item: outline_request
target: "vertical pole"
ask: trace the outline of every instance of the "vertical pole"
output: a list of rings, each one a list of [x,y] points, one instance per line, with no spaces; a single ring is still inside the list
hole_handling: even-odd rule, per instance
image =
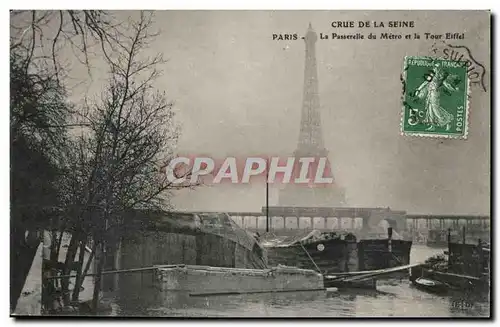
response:
[[[462,226],[462,243],[465,244],[466,242],[466,226]]]
[[[389,252],[392,252],[392,237],[393,231],[392,227],[389,227],[388,230],[388,248]]]
[[[413,219],[413,230],[411,234],[411,240],[416,242],[419,231],[419,220],[417,219]]]
[[[452,258],[454,258],[453,254],[452,256],[451,245],[451,228],[448,228],[447,236],[448,254],[448,267],[449,269],[452,265]]]
[[[481,238],[480,240],[480,237],[478,240],[478,245],[479,261],[480,261],[478,265],[477,265],[479,268],[479,273],[478,275],[482,277],[485,272],[484,257]]]
[[[121,256],[122,252],[121,249],[122,247],[121,234],[118,238],[118,240],[115,252],[114,263],[114,269],[116,270],[120,270],[121,268]],[[114,279],[114,291],[117,291],[119,288],[119,278],[120,274],[115,274]]]
[[[391,256],[392,250],[392,234],[393,230],[392,227],[389,227],[388,230],[388,250],[389,254],[387,257],[387,267],[391,267],[392,255]]]
[[[269,173],[269,159],[267,159],[266,162],[266,233],[270,232],[269,231],[269,185],[268,181]]]

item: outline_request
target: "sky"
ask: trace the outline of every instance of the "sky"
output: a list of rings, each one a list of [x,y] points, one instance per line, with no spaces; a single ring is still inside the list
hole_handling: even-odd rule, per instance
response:
[[[295,150],[300,126],[305,50],[304,42],[300,40],[310,22],[316,32],[333,33],[378,32],[382,29],[332,29],[331,21],[415,21],[414,29],[393,29],[394,34],[408,31],[424,33],[465,32],[465,39],[457,42],[470,48],[474,58],[486,67],[486,86],[489,81],[489,18],[486,12],[464,13],[455,12],[447,13],[399,13],[271,11],[253,12],[215,11],[209,12],[193,11],[189,12],[157,12],[156,20],[163,33],[155,50],[162,51],[169,60],[165,68],[165,74],[158,87],[164,87],[175,104],[183,128],[178,150],[193,155],[204,154],[219,158],[227,156],[250,156],[256,154],[288,156]],[[490,94],[475,88],[471,94],[469,135],[467,140],[440,140],[400,136],[401,88],[400,77],[404,55],[429,55],[434,40],[321,40],[316,45],[323,134],[336,182],[344,188],[349,206],[388,207],[413,213],[472,214],[488,214],[490,198]],[[252,185],[218,185],[180,192],[172,201],[178,209],[196,210],[257,211],[265,204],[265,185],[257,183]],[[298,41],[272,41],[272,34],[298,33]],[[277,202],[277,187],[272,187],[269,203]]]
[[[299,134],[304,77],[305,46],[301,39],[310,23],[318,34],[370,32],[421,33],[424,40],[318,40],[316,49],[323,135],[335,181],[344,188],[348,205],[355,207],[387,207],[412,213],[435,214],[490,214],[490,92],[489,87],[490,51],[489,16],[487,12],[424,12],[310,11],[160,11],[155,14],[155,26],[162,31],[148,51],[161,52],[168,61],[163,67],[163,75],[154,86],[166,92],[168,99],[173,102],[182,131],[178,146],[179,153],[224,158],[228,156],[245,157],[257,155],[290,156],[296,148]],[[402,85],[400,79],[405,56],[430,55],[434,40],[425,40],[424,32],[440,33],[453,32],[465,33],[465,40],[450,40],[450,44],[467,45],[476,60],[486,67],[486,92],[476,87],[471,90],[469,134],[467,140],[454,140],[407,137],[400,135]],[[265,204],[265,184],[256,182],[250,185],[213,185],[177,192],[171,202],[179,210],[260,211]],[[415,28],[331,28],[331,21],[390,21],[414,21]],[[298,40],[273,41],[272,34],[298,34]],[[277,203],[278,185],[270,189],[270,204]],[[127,17],[131,12],[117,12],[119,16]]]

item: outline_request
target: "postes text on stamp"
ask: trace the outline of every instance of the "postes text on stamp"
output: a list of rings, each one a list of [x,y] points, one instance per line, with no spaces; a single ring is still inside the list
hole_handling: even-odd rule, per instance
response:
[[[405,57],[403,81],[404,82],[403,109],[401,127],[403,135],[412,135],[432,137],[455,138],[467,138],[469,100],[468,102],[469,84],[466,65],[458,61],[425,57]]]

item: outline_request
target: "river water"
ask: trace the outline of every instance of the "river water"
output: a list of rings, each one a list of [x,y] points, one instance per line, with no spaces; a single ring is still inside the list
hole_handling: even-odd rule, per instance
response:
[[[413,287],[406,278],[378,281],[377,291],[364,291],[360,290],[338,291],[291,292],[267,294],[233,295],[201,297],[190,297],[186,293],[172,292],[160,294],[145,290],[135,292],[136,296],[129,296],[125,299],[110,294],[105,297],[112,298],[112,315],[126,316],[175,317],[474,317],[489,317],[489,300],[467,298],[457,295],[438,296],[421,291]],[[444,249],[431,248],[421,245],[413,245],[411,255],[411,262],[421,262],[435,254],[442,253]]]

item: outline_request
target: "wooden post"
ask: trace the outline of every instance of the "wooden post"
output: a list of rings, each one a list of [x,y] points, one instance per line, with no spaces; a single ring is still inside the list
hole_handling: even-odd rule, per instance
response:
[[[266,233],[270,232],[269,231],[269,184],[268,180],[269,176],[269,160],[267,160],[266,168]]]
[[[391,252],[392,252],[392,235],[393,231],[392,227],[389,227],[388,230],[388,251]]]
[[[324,229],[327,230],[327,221],[328,217],[323,217],[324,221]]]
[[[462,226],[462,243],[465,244],[466,242],[466,226]]]
[[[121,257],[122,253],[121,249],[122,245],[121,236],[120,236],[116,245],[114,261],[114,270],[120,270],[121,268]],[[119,289],[119,274],[114,275],[114,291],[120,290]]]
[[[478,240],[478,245],[479,259],[480,261],[478,266],[480,271],[479,272],[478,276],[482,277],[482,274],[485,272],[484,257],[481,238],[480,240],[480,237]]]
[[[452,256],[450,244],[451,242],[451,228],[448,228],[447,235],[448,253],[448,269],[451,265],[451,260]]]

